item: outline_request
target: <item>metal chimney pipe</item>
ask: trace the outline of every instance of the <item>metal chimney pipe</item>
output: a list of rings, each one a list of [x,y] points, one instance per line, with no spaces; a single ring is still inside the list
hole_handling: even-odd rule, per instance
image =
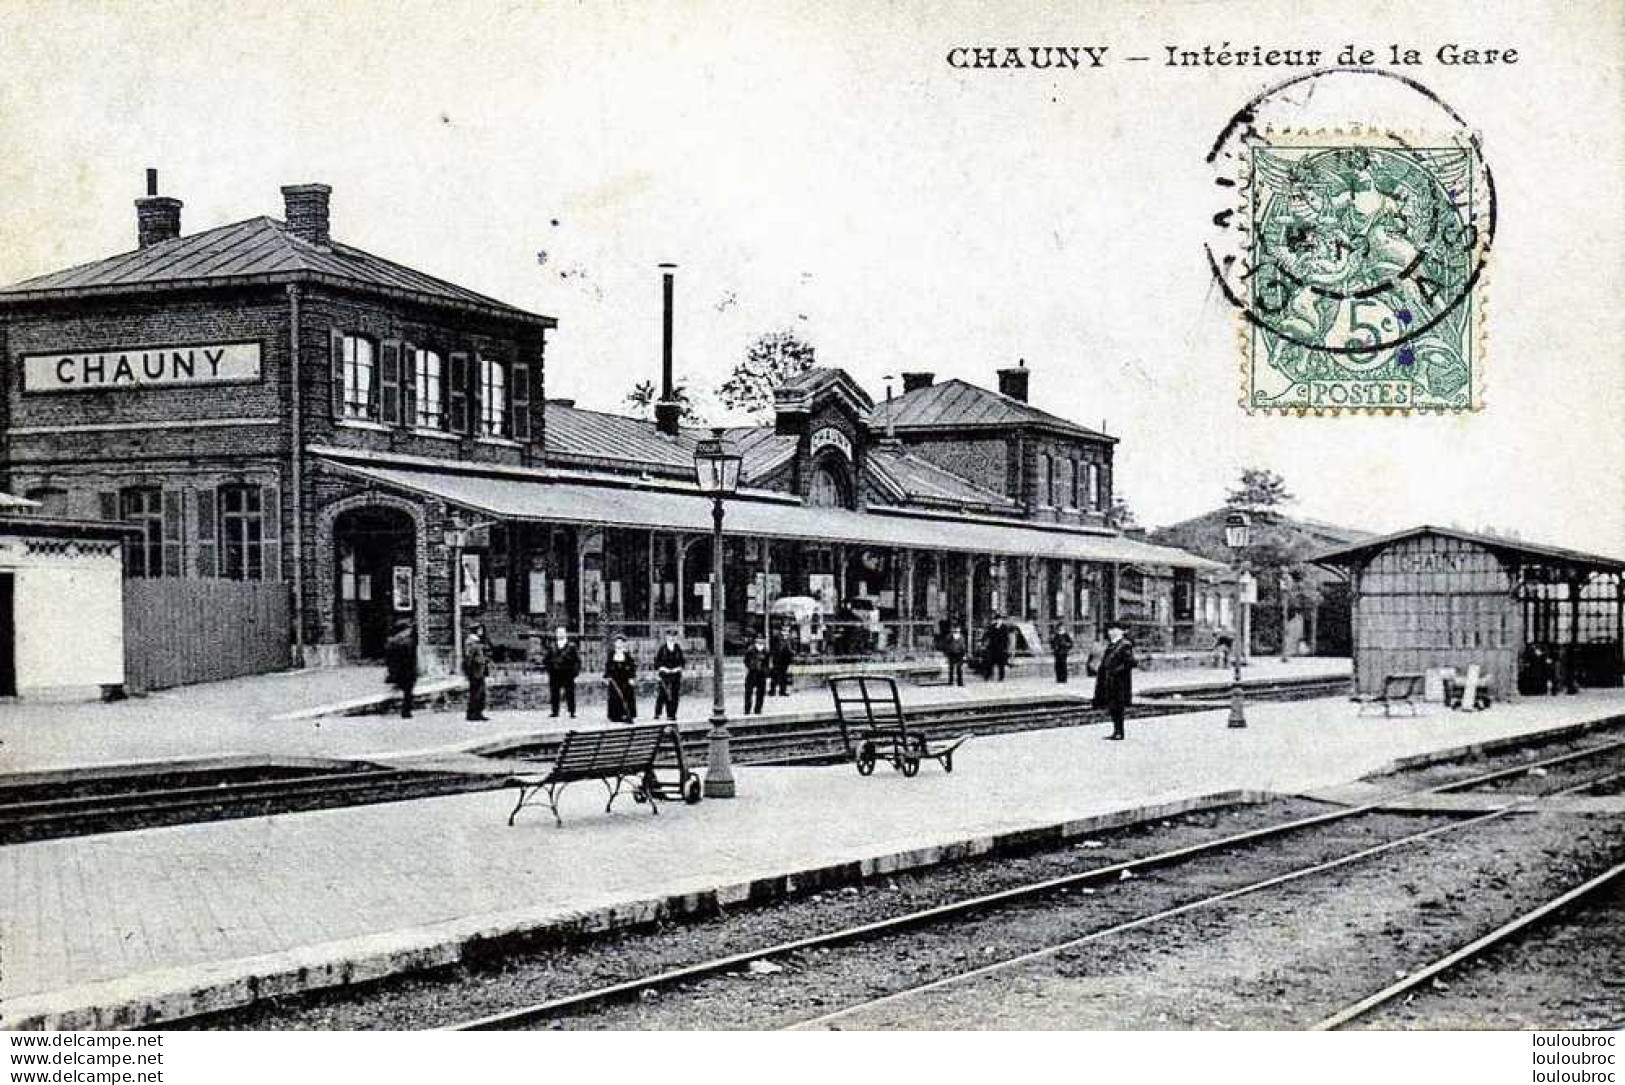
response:
[[[674,394],[673,334],[674,286],[674,273],[677,265],[670,263],[664,263],[659,266],[663,273],[663,307],[662,400],[671,401]]]
[[[146,195],[150,197],[158,195],[158,172],[156,168],[146,168]]]
[[[675,398],[675,388],[673,350],[674,273],[677,265],[663,262],[659,267],[663,274],[663,320],[662,387],[660,398],[655,405],[655,415],[657,431],[673,438],[679,436],[682,408]]]

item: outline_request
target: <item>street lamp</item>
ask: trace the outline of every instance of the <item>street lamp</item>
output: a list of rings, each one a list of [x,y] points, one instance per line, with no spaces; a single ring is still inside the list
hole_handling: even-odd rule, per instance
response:
[[[708,798],[732,798],[737,793],[732,768],[723,689],[724,646],[723,565],[723,537],[724,499],[737,491],[742,457],[726,440],[723,428],[713,428],[712,436],[698,441],[694,454],[696,479],[699,490],[713,498],[713,548],[710,596],[712,616],[713,703],[708,740],[708,764],[703,794]]]
[[[1280,662],[1289,663],[1288,636],[1288,591],[1290,584],[1290,577],[1286,570],[1282,569],[1279,576],[1277,586],[1280,604]]]
[[[1230,697],[1230,712],[1228,722],[1229,728],[1246,728],[1246,722],[1241,681],[1241,659],[1246,633],[1246,620],[1245,581],[1248,575],[1244,572],[1238,580],[1238,628],[1236,632],[1236,649],[1232,655],[1233,681]],[[1240,510],[1232,510],[1226,518],[1225,531],[1226,543],[1233,553],[1244,554],[1250,540],[1250,522],[1246,513]]]

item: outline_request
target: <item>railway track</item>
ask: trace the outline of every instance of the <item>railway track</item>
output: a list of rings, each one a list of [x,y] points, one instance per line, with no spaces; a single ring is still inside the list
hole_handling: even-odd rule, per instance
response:
[[[175,770],[102,777],[65,784],[0,784],[0,844],[140,829],[168,825],[442,796],[500,787],[500,778],[354,762],[315,769],[265,765],[236,769]],[[1007,705],[955,704],[919,708],[911,716],[928,735],[961,734],[990,735],[1099,722],[1105,715],[1077,698],[1056,697],[1041,701]],[[838,725],[831,717],[743,719],[730,724],[735,762],[742,765],[822,765],[844,759]],[[1280,681],[1248,688],[1251,699],[1302,699],[1346,690],[1346,678]],[[546,760],[556,754],[563,734],[550,734],[538,740],[484,750],[490,756]],[[1131,718],[1208,710],[1213,706],[1195,698],[1140,704],[1131,709]],[[704,764],[706,745],[704,728],[684,733],[685,756],[691,764]]]
[[[602,1007],[750,968],[753,963],[828,951],[966,919],[999,909],[1046,899],[1071,890],[1119,880],[1380,811],[1399,800],[1464,791],[1593,759],[1625,754],[1625,740],[1620,740],[1418,789],[1398,791],[1363,804],[1185,846],[1149,856],[1121,861],[879,920],[736,953],[449,1025],[459,1031],[512,1029],[590,1013]],[[1414,844],[1502,819],[1545,798],[1578,794],[1625,775],[1618,767],[1542,795],[1509,796],[1506,807],[1466,817],[1254,882],[1208,894],[1191,901],[1016,956],[850,1004],[789,1026],[795,1028],[827,1027],[871,1009],[1014,968],[1203,909],[1385,855]],[[1364,1012],[1402,993],[1396,990],[1371,1003]]]

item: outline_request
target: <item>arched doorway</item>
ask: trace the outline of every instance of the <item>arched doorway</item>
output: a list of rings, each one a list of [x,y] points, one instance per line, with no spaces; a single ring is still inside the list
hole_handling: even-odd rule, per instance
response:
[[[379,506],[365,506],[340,513],[334,524],[334,637],[347,660],[380,659],[394,618],[413,616],[420,587],[416,582],[415,534],[412,518],[403,510]]]

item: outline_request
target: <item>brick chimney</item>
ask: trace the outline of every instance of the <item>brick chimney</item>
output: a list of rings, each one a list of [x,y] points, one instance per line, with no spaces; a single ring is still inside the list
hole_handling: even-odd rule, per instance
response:
[[[326,246],[331,244],[330,225],[330,201],[331,187],[325,184],[314,183],[284,186],[281,190],[285,203],[285,221],[290,231],[298,238],[319,245]]]
[[[1028,402],[1029,382],[1029,372],[1025,367],[1025,360],[1020,359],[1017,367],[1000,368],[997,372],[999,383],[999,393],[1022,402]]]
[[[902,379],[903,393],[907,394],[920,389],[931,387],[934,382],[934,373],[926,371],[902,372]]]
[[[143,249],[157,243],[180,237],[180,214],[183,204],[179,199],[158,196],[157,169],[148,168],[146,172],[147,193],[145,197],[136,200],[139,247]]]
[[[674,273],[677,265],[669,263],[659,265],[663,278],[663,323],[661,395],[655,406],[657,432],[672,437],[678,436],[682,411],[681,404],[675,399],[673,345]]]

